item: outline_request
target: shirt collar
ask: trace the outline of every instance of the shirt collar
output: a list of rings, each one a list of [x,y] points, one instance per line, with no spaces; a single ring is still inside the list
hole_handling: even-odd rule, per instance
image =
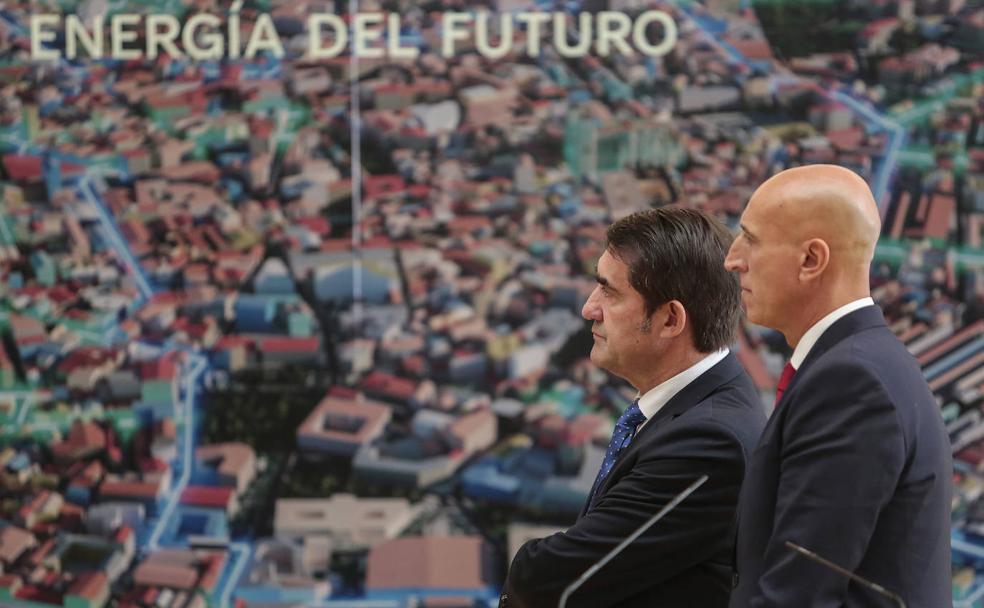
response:
[[[798,370],[814,345],[828,328],[841,318],[854,311],[867,306],[873,306],[875,301],[870,297],[866,297],[851,302],[840,307],[829,313],[808,329],[798,343],[791,357],[790,362],[794,369]]]
[[[726,347],[708,355],[692,366],[672,377],[638,397],[640,410],[646,417],[647,421],[657,413],[680,391],[704,373],[726,357],[729,351]]]

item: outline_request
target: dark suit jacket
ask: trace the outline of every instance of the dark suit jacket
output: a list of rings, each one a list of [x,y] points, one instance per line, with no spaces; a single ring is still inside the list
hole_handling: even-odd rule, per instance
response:
[[[595,495],[593,502],[568,531],[525,543],[512,561],[500,606],[515,608],[556,608],[561,591],[704,473],[709,480],[571,595],[568,605],[573,608],[638,607],[681,608],[713,608],[726,606],[730,589],[734,515],[745,463],[765,424],[759,394],[732,353],[675,395],[658,413],[648,420],[621,455]]]
[[[950,549],[950,510],[952,470],[950,448],[937,405],[915,360],[888,329],[878,307],[868,306],[837,320],[818,340],[787,387],[751,459],[741,495],[736,551],[737,585],[731,599],[732,608],[893,606],[890,602],[846,578],[785,548],[788,539],[867,579],[899,594],[911,608],[942,608],[951,606]]]

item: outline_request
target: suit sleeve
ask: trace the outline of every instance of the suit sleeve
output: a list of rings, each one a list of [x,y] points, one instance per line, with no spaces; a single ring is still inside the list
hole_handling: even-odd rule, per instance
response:
[[[786,548],[785,541],[793,541],[852,572],[857,568],[866,552],[880,511],[891,499],[905,462],[904,442],[896,411],[879,381],[859,367],[841,364],[817,371],[813,376],[818,379],[795,387],[796,394],[782,406],[790,408],[783,430],[784,440],[773,531],[766,548],[763,572],[750,603],[751,608],[810,606],[815,608],[842,607],[850,580]]]
[[[704,473],[709,476],[708,481],[615,558],[569,598],[570,608],[593,608],[614,605],[729,548],[738,493],[744,470],[745,458],[741,444],[726,427],[705,420],[697,429],[694,425],[683,425],[643,454],[628,473],[611,486],[592,510],[566,531],[525,543],[519,550],[510,567],[506,585],[510,608],[521,607],[535,608],[556,607],[564,589]]]

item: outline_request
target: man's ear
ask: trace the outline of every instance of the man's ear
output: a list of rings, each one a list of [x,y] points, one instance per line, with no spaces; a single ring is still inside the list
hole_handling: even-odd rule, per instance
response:
[[[823,239],[815,238],[804,242],[801,250],[799,278],[805,282],[813,281],[820,277],[829,265],[830,259],[830,250],[828,245]]]
[[[687,314],[686,310],[681,302],[677,300],[671,300],[656,310],[664,310],[665,317],[659,329],[661,337],[670,338],[678,336],[685,330],[687,322]]]

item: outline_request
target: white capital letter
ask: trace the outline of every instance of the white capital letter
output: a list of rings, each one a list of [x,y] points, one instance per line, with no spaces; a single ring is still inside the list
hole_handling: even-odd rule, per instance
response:
[[[419,49],[415,47],[403,47],[400,45],[401,41],[401,26],[400,15],[396,13],[389,13],[387,17],[387,52],[390,58],[405,59],[414,59],[418,57],[419,53]]]
[[[218,59],[222,57],[224,49],[224,42],[221,33],[204,29],[201,34],[201,38],[207,46],[199,47],[196,40],[197,31],[200,27],[209,28],[218,28],[221,23],[217,16],[206,13],[196,13],[186,21],[182,34],[183,46],[190,57],[197,60]]]
[[[545,25],[551,18],[550,14],[539,12],[519,12],[516,17],[517,21],[525,21],[527,25],[527,54],[532,57],[540,55],[541,32],[541,25]]]
[[[93,29],[91,35],[78,15],[68,14],[65,19],[66,57],[72,59],[77,57],[79,42],[85,50],[88,57],[94,59],[103,58],[103,16],[99,15],[92,23]]]
[[[354,52],[357,57],[376,58],[380,58],[384,56],[384,49],[381,47],[370,47],[368,43],[382,39],[382,29],[370,28],[370,26],[376,26],[381,24],[383,20],[383,16],[378,13],[356,13],[353,24],[353,34]]]
[[[478,15],[476,26],[476,48],[481,55],[491,59],[499,59],[508,54],[513,45],[513,25],[511,15],[507,14],[500,15],[500,30],[499,28],[500,39],[498,47],[493,47],[489,45],[489,11],[481,11]]]
[[[330,58],[338,55],[348,42],[348,33],[346,24],[340,17],[334,14],[325,13],[312,15],[308,19],[308,48],[307,55],[308,59]],[[323,25],[328,25],[334,31],[334,42],[327,47],[322,47],[321,29]]]
[[[606,57],[610,54],[611,47],[613,44],[622,55],[633,56],[634,52],[626,41],[631,29],[631,20],[626,14],[616,11],[600,11],[597,17],[597,24],[598,36],[596,48],[599,55]]]
[[[576,46],[570,46],[567,41],[568,36],[566,14],[558,11],[554,16],[553,30],[554,40],[554,45],[559,55],[563,57],[583,57],[588,53],[592,38],[593,24],[592,15],[587,12],[578,13],[578,29],[575,35]]]
[[[158,56],[158,47],[162,47],[164,52],[173,57],[180,58],[185,55],[174,45],[180,30],[180,24],[175,16],[167,14],[150,14],[147,18],[147,56],[152,59]],[[159,27],[164,26],[163,32]]]
[[[42,45],[46,42],[53,42],[56,38],[56,32],[41,29],[46,26],[57,26],[60,20],[59,15],[49,14],[38,14],[30,16],[31,45],[31,58],[43,60],[58,60],[59,54],[58,50],[47,49]]]
[[[633,32],[633,40],[635,47],[647,56],[661,56],[670,52],[677,41],[678,33],[675,22],[670,15],[662,11],[655,10],[645,12],[639,16],[634,25]],[[646,36],[646,30],[649,24],[655,21],[660,23],[663,27],[664,38],[658,45],[651,45]]]
[[[465,40],[468,36],[467,32],[462,30],[457,27],[471,21],[472,17],[468,13],[458,12],[448,12],[443,14],[442,19],[442,56],[446,58],[452,57],[455,52],[455,42],[459,40]]]
[[[137,32],[123,29],[128,26],[138,25],[140,20],[140,15],[136,14],[117,14],[112,17],[111,22],[111,32],[112,48],[111,57],[114,59],[140,59],[141,53],[135,49],[123,49],[124,42],[131,42],[137,40]]]
[[[243,56],[248,59],[254,57],[259,50],[267,50],[272,52],[273,56],[279,59],[284,56],[284,50],[280,39],[270,15],[265,13],[261,13],[258,18],[251,33]]]

